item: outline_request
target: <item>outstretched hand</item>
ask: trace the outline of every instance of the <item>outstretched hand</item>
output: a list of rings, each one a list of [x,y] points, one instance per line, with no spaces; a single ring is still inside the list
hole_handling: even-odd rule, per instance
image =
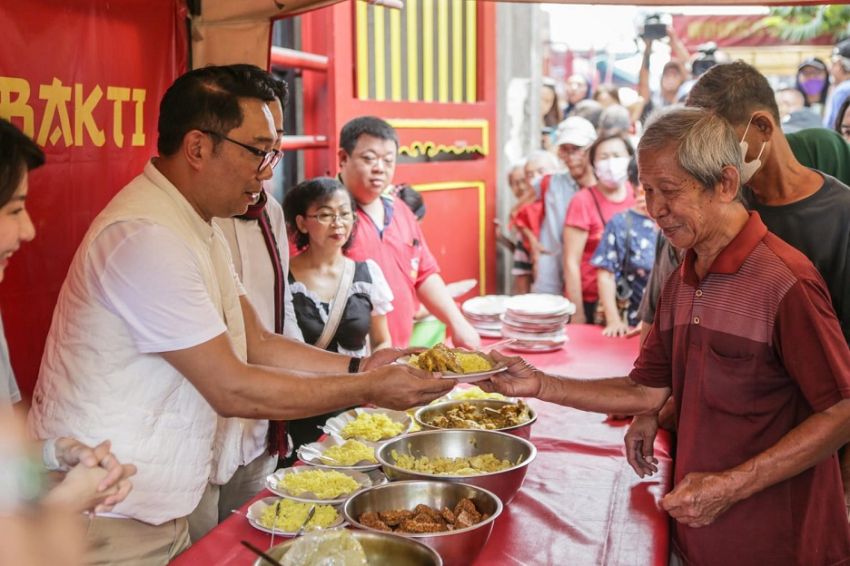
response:
[[[478,384],[483,390],[490,392],[497,392],[508,396],[519,397],[538,397],[540,393],[545,374],[520,357],[506,356],[494,350],[490,355],[496,363],[504,363],[506,367],[505,371],[492,375],[488,381],[483,381]]]

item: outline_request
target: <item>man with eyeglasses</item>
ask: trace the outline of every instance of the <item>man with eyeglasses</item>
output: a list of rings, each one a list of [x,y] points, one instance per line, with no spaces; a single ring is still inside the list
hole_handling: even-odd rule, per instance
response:
[[[596,130],[588,120],[577,116],[571,116],[558,125],[557,154],[568,170],[545,176],[539,181],[541,198],[543,202],[543,216],[540,232],[540,243],[541,253],[537,254],[536,272],[531,292],[564,295],[565,285],[563,269],[563,237],[566,212],[572,197],[582,188],[594,185],[596,181],[593,169],[590,165],[588,150],[597,137]]]
[[[186,516],[196,508],[204,493],[223,439],[215,436],[219,416],[281,420],[306,417],[353,405],[371,404],[399,409],[425,403],[449,391],[455,383],[403,365],[390,364],[400,353],[389,350],[361,359],[326,352],[279,336],[264,326],[236,276],[227,243],[212,219],[243,214],[256,200],[277,159],[275,126],[268,105],[276,99],[272,90],[251,73],[231,67],[208,67],[188,72],[170,86],[160,103],[158,153],[138,177],[123,188],[94,220],[72,262],[57,303],[30,412],[30,431],[38,438],[73,436],[87,443],[111,437],[117,458],[138,464],[134,492],[109,515],[93,517],[88,531],[89,563],[163,565],[189,545]]]
[[[394,347],[406,347],[409,343],[420,300],[434,316],[447,325],[456,346],[477,349],[480,345],[480,337],[465,318],[449,293],[439,271],[439,266],[430,251],[416,218],[407,206],[397,197],[383,196],[392,183],[398,149],[398,138],[395,130],[388,122],[373,116],[363,116],[349,121],[340,131],[340,148],[338,154],[341,181],[357,202],[360,221],[355,229],[352,246],[347,252],[348,256],[358,261],[373,259],[382,270],[394,294],[393,309],[386,315]]]

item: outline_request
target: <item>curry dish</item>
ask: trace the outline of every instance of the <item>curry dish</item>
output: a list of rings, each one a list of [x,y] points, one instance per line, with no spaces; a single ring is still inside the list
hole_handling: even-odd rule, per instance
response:
[[[433,415],[425,420],[426,424],[439,428],[450,429],[462,429],[495,430],[517,426],[530,420],[529,408],[522,400],[515,403],[505,404],[498,408],[484,407],[470,403],[461,403],[448,409],[442,414]]]
[[[413,510],[397,509],[378,512],[367,512],[360,515],[358,521],[365,526],[377,530],[388,532],[417,533],[428,533],[445,532],[469,527],[488,519],[489,515],[478,510],[473,501],[467,498],[463,498],[451,509],[444,507],[440,510],[423,504],[417,505]]]

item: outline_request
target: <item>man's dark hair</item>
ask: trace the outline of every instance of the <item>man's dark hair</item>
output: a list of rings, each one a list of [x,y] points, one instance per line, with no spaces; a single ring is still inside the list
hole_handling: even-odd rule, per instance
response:
[[[424,218],[426,211],[424,200],[420,192],[416,190],[409,185],[404,184],[397,187],[397,197],[407,205],[419,221],[420,221]]]
[[[634,187],[640,186],[639,175],[639,171],[637,161],[637,156],[633,155],[628,165],[627,172],[628,179],[630,184]]]
[[[238,72],[246,72],[254,75],[258,81],[264,82],[273,92],[275,97],[280,101],[283,108],[285,109],[288,103],[289,91],[287,82],[271,72],[266,71],[257,66],[248,64],[235,64],[226,66]]]
[[[741,125],[749,120],[753,112],[761,110],[770,112],[776,123],[780,125],[780,118],[774,92],[766,78],[752,66],[742,61],[717,64],[701,75],[691,89],[686,101],[687,106],[706,108],[718,114],[735,126]]]
[[[600,145],[605,142],[615,139],[621,140],[625,146],[629,155],[630,156],[634,156],[635,152],[634,147],[629,139],[622,133],[616,133],[599,137],[593,142],[588,151],[590,165],[595,164],[596,153]]]
[[[0,207],[4,206],[9,202],[22,181],[25,172],[39,167],[45,163],[45,157],[43,151],[36,145],[34,141],[12,124],[4,119],[0,119]]]
[[[288,231],[299,251],[309,246],[309,235],[298,230],[296,216],[306,216],[308,208],[315,204],[323,205],[338,191],[344,192],[349,197],[353,218],[351,235],[342,248],[344,251],[350,248],[353,243],[357,219],[356,204],[354,199],[344,186],[337,178],[327,177],[319,177],[301,182],[287,191],[282,204]]]
[[[263,78],[247,64],[227,66],[210,66],[190,71],[177,78],[162,98],[158,123],[158,150],[160,155],[169,156],[177,152],[186,134],[192,130],[211,131],[223,135],[240,126],[244,118],[239,105],[239,98],[252,98],[267,102],[275,101],[275,94],[267,78]],[[223,140],[213,136],[216,145]]]
[[[398,149],[399,143],[397,133],[393,127],[383,119],[373,116],[363,116],[351,120],[344,125],[341,130],[340,135],[339,145],[347,154],[351,155],[360,137],[366,135],[380,139],[393,141]]]

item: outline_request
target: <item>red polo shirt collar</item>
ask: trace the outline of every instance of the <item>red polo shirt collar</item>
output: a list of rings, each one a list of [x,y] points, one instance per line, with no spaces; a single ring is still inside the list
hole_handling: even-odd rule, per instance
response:
[[[709,268],[708,273],[731,274],[736,273],[750,254],[764,237],[768,231],[757,212],[751,211],[747,222],[743,228],[720,253]],[[699,284],[699,279],[695,271],[694,266],[696,255],[693,249],[688,249],[682,267],[681,277],[686,284],[696,288]]]

